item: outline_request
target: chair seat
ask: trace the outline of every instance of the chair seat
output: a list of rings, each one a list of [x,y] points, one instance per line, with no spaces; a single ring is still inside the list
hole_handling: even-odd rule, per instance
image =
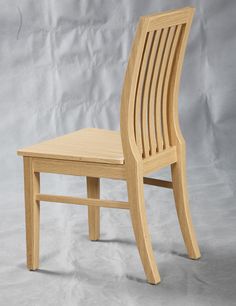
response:
[[[18,150],[18,155],[34,157],[58,159],[100,163],[115,164],[124,164],[124,159],[121,140],[120,134],[119,132],[101,129],[87,128],[69,134],[36,144],[35,145]]]

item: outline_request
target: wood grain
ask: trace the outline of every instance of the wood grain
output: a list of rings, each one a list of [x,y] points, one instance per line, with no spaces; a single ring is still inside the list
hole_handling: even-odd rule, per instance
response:
[[[183,168],[184,158],[184,151],[180,149],[184,140],[179,127],[177,102],[181,71],[185,49],[194,12],[194,8],[188,8],[142,17],[138,26],[135,39],[133,43],[125,78],[121,103],[121,135],[125,160],[126,173],[132,222],[137,244],[148,282],[153,283],[158,283],[160,279],[154,257],[146,219],[143,195],[143,175],[157,170],[168,165],[172,165],[173,185],[178,216],[183,235],[190,258],[199,258],[200,254],[194,233],[188,205],[186,184],[183,179],[183,173],[187,170]],[[155,121],[155,134],[148,137],[157,145],[155,153],[151,144],[150,148],[151,156],[146,153],[150,147],[144,148],[148,141],[143,141],[141,150],[138,141],[143,132],[146,140],[146,132],[142,128],[138,130],[138,140],[137,136],[137,127],[141,127],[139,114],[135,117],[137,105],[137,88],[142,88],[141,82],[145,83],[148,77],[152,82],[150,93],[150,107],[155,109],[152,120],[150,112],[148,119],[152,127]],[[155,36],[158,40],[155,61],[149,60],[155,67],[153,76],[150,78],[148,72],[146,77],[142,67],[144,58],[146,58],[147,38]],[[139,105],[139,113],[147,109]],[[146,113],[142,124],[146,124]],[[145,178],[144,182],[154,182]],[[153,132],[153,128],[148,130]]]
[[[94,240],[99,239],[100,231],[100,207],[129,209],[135,238],[147,280],[150,284],[156,284],[160,282],[160,278],[149,233],[144,197],[144,184],[169,188],[173,188],[178,218],[184,241],[190,258],[196,259],[200,257],[200,253],[191,217],[188,196],[186,176],[185,142],[179,126],[178,109],[178,97],[181,71],[188,37],[194,12],[193,8],[188,7],[182,9],[144,16],[140,18],[130,55],[124,82],[121,99],[120,132],[90,128],[81,130],[19,150],[18,154],[24,157],[25,204],[27,248],[27,265],[30,270],[36,270],[39,265],[39,229],[40,201],[81,205],[88,205],[89,239]],[[82,198],[62,195],[40,194],[40,172],[83,176],[87,176],[87,198]],[[100,177],[127,180],[128,202],[108,200],[100,200]],[[167,166],[171,166],[172,174],[172,182],[151,178],[144,176]]]
[[[125,179],[125,165],[119,165],[99,163],[83,162],[74,161],[66,160],[57,160],[46,158],[32,158],[34,172],[38,172],[51,173],[60,174],[80,176],[99,177],[109,178],[116,179]]]
[[[144,184],[153,185],[153,186],[157,186],[170,189],[173,189],[173,185],[171,181],[167,181],[153,178],[148,177],[144,177],[143,180]]]
[[[29,270],[34,270],[38,269],[39,265],[39,232],[40,212],[40,208],[39,201],[35,197],[35,193],[38,193],[40,189],[40,178],[39,173],[34,173],[32,169],[32,161],[30,157],[24,157],[24,175],[25,197],[25,212],[26,234],[27,260],[27,266]]]
[[[91,162],[114,164],[123,164],[124,162],[120,133],[118,132],[100,129],[91,128],[81,129],[81,130],[34,145],[20,150],[18,150],[18,155],[47,158]]]
[[[88,206],[88,218],[89,232],[89,236],[90,240],[98,240],[100,236],[100,207],[98,207]],[[100,178],[88,177],[86,178],[87,182],[87,194],[88,198],[92,198],[99,199],[100,197]]]
[[[49,202],[61,203],[68,204],[84,205],[88,205],[96,207],[119,208],[122,209],[129,209],[130,207],[129,202],[119,201],[104,200],[89,198],[83,198],[68,196],[57,195],[43,194],[40,193],[35,195],[36,200],[40,201]]]

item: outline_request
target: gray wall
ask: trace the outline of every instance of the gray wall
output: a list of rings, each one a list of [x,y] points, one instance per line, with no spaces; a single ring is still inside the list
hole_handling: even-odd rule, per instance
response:
[[[1,81],[0,92],[0,129],[1,157],[4,161],[3,169],[15,173],[15,166],[19,169],[19,161],[14,154],[17,148],[88,126],[115,129],[119,129],[119,110],[121,88],[131,43],[139,16],[152,12],[194,4],[196,11],[184,65],[180,98],[180,113],[182,129],[187,141],[189,165],[214,163],[220,160],[227,161],[228,165],[234,160],[236,125],[235,119],[236,113],[236,79],[235,58],[236,38],[234,34],[236,23],[235,13],[236,7],[235,1],[138,1],[130,0],[116,1],[112,0],[94,1],[45,1],[10,1],[1,1],[0,20],[0,77]]]
[[[236,1],[230,0],[185,1],[180,0],[0,0],[0,256],[0,305],[21,306],[37,305],[76,306],[109,306],[116,305],[139,306],[184,306],[210,306],[235,305],[236,263],[236,205],[236,168],[235,164],[236,136]],[[128,211],[101,209],[101,242],[88,242],[87,208],[55,204],[41,204],[41,230],[40,271],[33,273],[25,269],[25,240],[22,159],[16,156],[16,150],[27,145],[85,127],[119,129],[120,94],[129,51],[139,16],[158,11],[187,6],[194,5],[196,10],[184,64],[180,95],[179,108],[182,130],[187,142],[189,192],[193,219],[203,259],[194,262],[187,259],[176,216],[171,190],[145,186],[145,201],[155,255],[163,282],[158,286],[147,286],[135,243]],[[85,179],[67,176],[42,175],[42,192],[85,196]],[[124,181],[101,180],[101,198],[109,199],[128,200]],[[161,177],[168,178],[168,171],[160,171]]]

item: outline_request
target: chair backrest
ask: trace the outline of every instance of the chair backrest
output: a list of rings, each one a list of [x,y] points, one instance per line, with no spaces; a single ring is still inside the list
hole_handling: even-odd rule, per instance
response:
[[[179,128],[178,117],[178,108],[177,101],[181,70],[188,36],[195,8],[187,7],[182,9],[151,15],[141,17],[138,25],[129,60],[124,83],[121,101],[121,131],[122,143],[125,157],[129,154],[133,155],[137,159],[144,159],[152,157],[165,150],[175,145],[176,134]]]

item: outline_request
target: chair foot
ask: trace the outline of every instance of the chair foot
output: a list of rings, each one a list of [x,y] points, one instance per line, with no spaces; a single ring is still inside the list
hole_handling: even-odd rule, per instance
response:
[[[188,253],[189,258],[194,259],[199,259],[201,256],[196,237],[192,221],[189,205],[188,194],[186,182],[186,175],[185,156],[182,151],[182,154],[179,154],[177,162],[171,166],[172,177],[173,183],[173,187],[176,209],[181,230],[183,237]]]
[[[89,234],[89,238],[91,241],[95,241],[99,240],[100,236],[100,207],[94,207],[88,206],[88,216]],[[100,195],[100,182],[99,178],[89,177],[87,177],[87,194],[89,198],[94,198],[99,199]]]
[[[33,272],[38,270],[38,266],[37,268],[28,268],[29,271]]]
[[[128,190],[128,195],[129,201],[131,206],[130,211],[133,228],[138,249],[143,266],[147,279],[148,283],[153,284],[158,284],[160,281],[160,277],[154,255],[151,243],[150,235],[149,234],[145,208],[144,201],[143,178],[140,172],[140,176],[134,177],[127,180]]]

